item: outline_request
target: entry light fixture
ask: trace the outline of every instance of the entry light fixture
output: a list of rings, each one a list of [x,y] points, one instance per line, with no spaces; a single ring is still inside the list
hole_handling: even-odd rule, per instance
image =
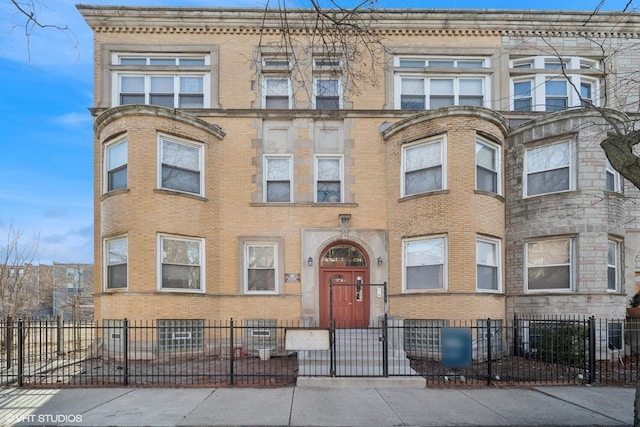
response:
[[[313,266],[313,258],[311,257],[310,256],[307,260],[307,266]]]
[[[378,265],[382,265],[383,264],[383,260],[381,256],[377,257],[377,263]]]

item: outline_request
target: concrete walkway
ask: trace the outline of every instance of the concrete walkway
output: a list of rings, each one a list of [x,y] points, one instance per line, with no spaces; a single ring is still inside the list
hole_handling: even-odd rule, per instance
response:
[[[114,388],[32,389],[0,388],[0,425],[143,426],[364,426],[534,426],[538,425],[579,426],[602,426],[631,425],[633,421],[633,403],[635,390],[631,388],[572,386],[549,386],[529,388],[429,389],[421,387],[375,386],[353,386],[344,382],[326,386],[301,385],[284,388]]]

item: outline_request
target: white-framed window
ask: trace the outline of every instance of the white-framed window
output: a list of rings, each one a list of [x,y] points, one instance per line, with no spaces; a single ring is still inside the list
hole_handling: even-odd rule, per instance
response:
[[[435,77],[423,77],[396,75],[396,87],[399,88],[396,108],[407,110],[417,110],[434,109],[456,105],[479,106],[486,106],[487,100],[487,77],[476,76],[458,77],[439,76]]]
[[[159,272],[158,276],[159,280],[158,286],[159,290],[183,291],[192,292],[204,292],[205,288],[204,283],[204,239],[198,238],[191,238],[163,235],[159,235],[158,240]]]
[[[573,170],[574,166],[573,144],[569,141],[562,142],[529,148],[525,149],[524,181],[523,188],[525,197],[568,191],[575,189],[575,182]]]
[[[446,284],[447,276],[446,269],[447,263],[446,259],[447,247],[445,235],[426,238],[411,239],[403,241],[403,259],[404,267],[403,288],[404,292],[420,291],[427,290],[443,290],[447,288]]]
[[[618,241],[610,238],[607,243],[607,291],[617,291],[621,289],[621,249],[620,251],[621,243]]]
[[[394,66],[400,68],[413,68],[417,69],[428,68],[450,68],[477,69],[490,68],[490,61],[486,58],[476,57],[478,58],[468,57],[461,58],[446,56],[437,57],[413,56],[398,55],[394,57]]]
[[[501,256],[500,243],[498,240],[485,238],[478,238],[476,242],[477,271],[476,278],[477,291],[491,291],[500,292],[502,288],[501,283]]]
[[[286,77],[265,77],[263,80],[263,108],[268,109],[290,109],[292,105],[291,102],[292,97],[291,94],[291,88],[290,79]]]
[[[210,90],[210,55],[137,54],[125,53],[114,53],[111,58],[114,66],[113,81],[114,91],[113,95],[114,105],[140,104],[155,105],[171,108],[208,108],[210,104],[209,94]]]
[[[609,160],[605,157],[605,166],[606,182],[605,187],[606,191],[621,192],[622,185],[621,180],[621,176],[619,172],[613,168]]]
[[[321,110],[336,110],[342,108],[342,84],[340,78],[330,77],[314,77],[313,96],[314,108]]]
[[[106,290],[115,289],[122,289],[128,287],[128,237],[119,237],[105,240],[104,248],[105,254],[105,279],[104,281]]]
[[[415,110],[435,109],[455,105],[481,106],[490,107],[490,76],[488,70],[491,62],[486,58],[462,58],[445,56],[441,57],[411,56],[398,55],[394,57],[395,74],[394,79],[395,92],[394,104],[396,109]]]
[[[501,193],[501,176],[500,172],[501,168],[501,151],[498,145],[478,139],[476,142],[476,189],[479,190],[499,194]]]
[[[343,177],[342,156],[315,156],[315,203],[339,203],[343,201],[342,195],[343,193]]]
[[[441,190],[446,188],[446,169],[444,160],[446,157],[446,141],[444,137],[438,138],[406,145],[402,147],[402,197],[406,196],[434,191]]]
[[[125,140],[110,144],[105,147],[105,162],[106,168],[105,187],[105,191],[112,191],[127,188],[128,174],[128,142]]]
[[[287,203],[292,202],[292,190],[293,186],[292,177],[292,156],[279,156],[269,155],[265,156],[264,171],[264,201],[270,203]]]
[[[552,291],[571,291],[573,288],[573,274],[572,270],[573,248],[573,240],[570,238],[559,238],[533,241],[525,243],[526,273],[526,290],[531,292]]]
[[[193,142],[189,142],[169,137],[163,135],[159,135],[159,149],[158,187],[162,189],[170,190],[194,194],[204,196],[203,157],[204,145]]]
[[[278,247],[277,243],[269,242],[257,242],[253,243],[244,243],[244,293],[269,294],[274,294],[278,292],[277,280],[278,276]]]
[[[538,57],[515,58],[510,61],[511,71],[511,92],[512,98],[511,107],[512,111],[542,111],[551,112],[560,111],[573,107],[579,107],[592,104],[598,106],[598,95],[600,87],[600,74],[598,61],[577,57],[568,57],[560,59],[555,57],[537,56]]]

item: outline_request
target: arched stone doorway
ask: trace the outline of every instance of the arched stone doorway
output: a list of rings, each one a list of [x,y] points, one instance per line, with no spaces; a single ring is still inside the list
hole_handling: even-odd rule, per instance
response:
[[[370,308],[370,295],[368,286],[356,286],[357,283],[368,284],[370,279],[369,261],[364,250],[350,242],[339,242],[327,248],[320,258],[319,274],[320,284],[319,289],[320,327],[329,327],[331,306],[330,289],[330,282],[333,281],[333,314],[337,328],[360,328],[369,326]]]

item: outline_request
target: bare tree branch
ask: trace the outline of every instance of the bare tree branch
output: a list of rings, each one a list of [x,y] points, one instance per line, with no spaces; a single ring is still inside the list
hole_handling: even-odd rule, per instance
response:
[[[69,27],[65,25],[63,26],[44,22],[38,17],[36,3],[32,0],[27,0],[20,2],[17,0],[10,0],[16,9],[18,15],[24,19],[24,23],[20,26],[24,28],[24,34],[27,41],[27,51],[28,59],[31,60],[31,38],[35,29],[54,29],[67,34],[68,38],[74,42],[74,47],[77,46],[78,41],[71,31]]]

